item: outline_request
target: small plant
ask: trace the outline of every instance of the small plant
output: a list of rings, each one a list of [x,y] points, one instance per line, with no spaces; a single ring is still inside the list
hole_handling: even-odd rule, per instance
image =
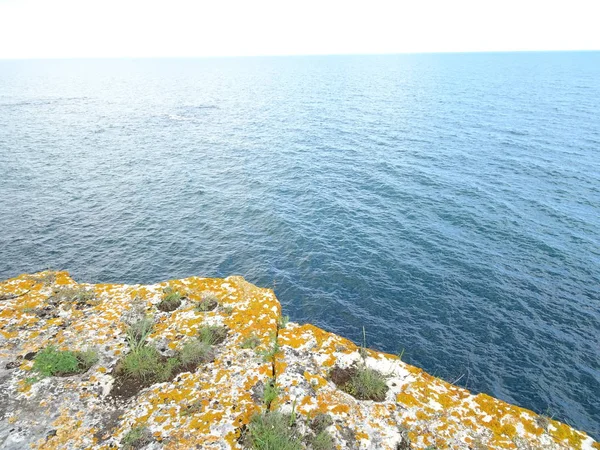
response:
[[[363,338],[363,340],[362,344],[359,349],[359,353],[363,360],[368,356],[368,353],[366,343],[366,331],[364,325],[362,328]]]
[[[31,385],[41,380],[43,377],[39,376],[27,377],[25,380],[25,384],[27,385]]]
[[[274,362],[276,356],[280,351],[280,347],[276,336],[272,336],[272,347],[266,350],[261,350],[257,352],[263,357],[264,362]]]
[[[143,426],[138,426],[131,429],[122,439],[121,443],[125,449],[131,450],[135,450],[139,449],[152,442],[152,436],[149,429]]]
[[[209,360],[212,358],[212,352],[210,344],[202,341],[192,340],[185,343],[179,355],[179,358],[182,364],[185,366],[192,364],[196,365]]]
[[[99,360],[96,352],[89,350],[85,352],[62,351],[58,350],[53,346],[49,346],[36,354],[34,361],[33,369],[43,377],[54,376],[67,376],[85,372],[94,364]]]
[[[314,450],[331,450],[335,449],[335,445],[332,437],[327,431],[323,430],[310,440],[311,448]]]
[[[148,346],[143,346],[132,350],[122,359],[121,368],[127,376],[145,381],[156,377],[157,373],[162,372],[164,375],[164,370],[161,370],[162,363],[160,354],[154,347]]]
[[[218,306],[219,302],[217,295],[214,292],[206,291],[201,294],[200,302],[196,306],[196,310],[200,312],[204,312],[214,310]]]
[[[280,329],[284,329],[287,325],[289,322],[289,316],[279,316],[278,320],[277,321],[277,327]]]
[[[382,401],[383,400],[388,389],[385,379],[379,372],[368,368],[359,368],[354,376],[349,381],[346,385],[347,392],[360,399],[370,399]]]
[[[278,412],[266,412],[259,415],[253,416],[248,426],[247,438],[250,448],[257,450],[298,450],[302,449],[302,444],[296,428],[289,426],[289,417]]]
[[[148,346],[142,346],[142,347],[132,350],[122,359],[119,369],[128,377],[146,382],[150,381],[161,382],[169,380],[175,370],[180,366],[181,362],[177,357],[165,359],[160,354],[154,347]]]
[[[164,312],[169,312],[173,311],[179,307],[181,303],[183,296],[179,291],[174,289],[171,287],[167,287],[163,289],[163,297],[161,301],[157,306],[158,309]]]
[[[253,349],[260,345],[260,340],[256,335],[252,335],[248,337],[242,342],[241,347],[243,349]]]
[[[388,389],[385,378],[382,374],[375,370],[362,366],[345,369],[335,368],[331,371],[331,378],[339,388],[360,400],[366,400],[383,401]]]
[[[263,395],[263,402],[268,409],[270,408],[271,404],[279,395],[280,391],[274,380],[270,380],[268,384],[265,385]]]
[[[222,306],[221,309],[223,313],[227,315],[231,315],[233,311],[234,308],[230,306]]]
[[[56,273],[51,271],[47,271],[42,274],[29,275],[31,276],[27,277],[32,281],[39,283],[40,283],[46,286],[54,284],[56,280]]]
[[[400,361],[401,361],[404,354],[405,350],[406,349],[402,348],[401,352],[397,355]]]
[[[228,331],[226,327],[220,326],[202,326],[198,331],[198,337],[200,341],[205,343],[209,345],[216,345],[222,343],[226,338]]]
[[[53,296],[56,302],[70,304],[74,303],[80,305],[90,305],[95,298],[95,292],[93,288],[88,288],[81,286],[62,286],[54,291]]]
[[[154,327],[154,323],[153,319],[149,318],[143,318],[134,323],[130,325],[126,332],[126,336],[128,343],[129,347],[133,350],[135,350],[145,346],[147,339],[152,332]]]

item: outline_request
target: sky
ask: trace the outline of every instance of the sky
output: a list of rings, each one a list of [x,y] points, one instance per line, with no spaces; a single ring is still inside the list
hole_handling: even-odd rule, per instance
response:
[[[362,1],[344,0],[244,0],[0,0],[0,58],[159,57],[348,54],[495,51],[568,50],[600,50],[600,0],[437,0],[366,0]]]

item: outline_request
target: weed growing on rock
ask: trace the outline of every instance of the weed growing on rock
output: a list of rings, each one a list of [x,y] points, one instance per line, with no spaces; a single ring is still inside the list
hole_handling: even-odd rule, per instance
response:
[[[140,449],[149,444],[153,441],[150,431],[147,427],[139,426],[131,429],[123,438],[121,444],[124,449],[131,450],[135,450]]]
[[[195,414],[200,412],[203,410],[203,406],[201,401],[198,401],[187,405],[183,408],[182,409],[181,413],[183,416],[187,416]]]
[[[146,341],[149,336],[152,332],[154,328],[154,321],[150,318],[143,318],[134,323],[130,325],[126,332],[126,336],[129,346],[132,351],[140,348],[146,345]]]
[[[277,327],[280,329],[284,329],[287,325],[289,322],[289,316],[279,316],[278,320],[277,321]]]
[[[203,362],[209,361],[212,358],[213,354],[210,344],[202,341],[192,340],[185,343],[179,355],[179,359],[183,365],[187,366],[191,364],[197,365]]]
[[[127,376],[145,381],[154,378],[163,378],[157,375],[164,375],[165,371],[162,367],[162,359],[160,354],[154,347],[148,346],[143,346],[136,349],[132,349],[123,359],[121,365],[122,370]]]
[[[254,335],[251,335],[242,342],[241,347],[241,348],[246,349],[253,349],[260,345],[260,339]]]
[[[37,353],[34,359],[33,369],[43,377],[54,376],[67,376],[85,372],[98,361],[98,356],[96,352],[89,350],[85,352],[61,351],[52,346],[49,346]]]
[[[276,336],[272,336],[272,345],[269,349],[263,350],[258,351],[258,352],[263,358],[264,362],[274,362],[276,356],[280,351],[280,346],[279,344]]]
[[[219,326],[202,326],[198,331],[198,337],[200,341],[205,343],[209,345],[216,345],[222,343],[226,338],[228,331],[227,327]]]
[[[412,446],[409,435],[409,428],[401,424],[399,425],[398,426],[398,430],[400,434],[400,442],[397,443],[397,450],[411,450]]]
[[[196,306],[196,310],[200,312],[204,312],[213,310],[219,305],[219,300],[216,294],[210,291],[202,292],[200,302]]]
[[[163,289],[163,297],[161,301],[156,307],[161,311],[166,312],[170,312],[176,309],[181,306],[183,295],[179,291],[174,289],[171,287],[167,287]]]
[[[309,436],[307,440],[310,447],[316,450],[331,450],[335,448],[334,442],[330,434],[325,430],[334,423],[329,414],[322,413],[318,413],[311,421],[309,424],[310,429],[314,432],[314,435]]]
[[[180,352],[174,357],[166,358],[155,347],[148,345],[146,341],[153,329],[153,323],[151,319],[145,318],[131,325],[127,331],[127,340],[131,349],[120,361],[115,369],[117,381],[111,395],[119,397],[129,397],[136,394],[140,390],[157,382],[169,381],[179,373],[186,371],[193,371],[201,363],[210,361],[214,356],[210,342],[217,342],[227,334],[227,329],[223,327],[203,327],[209,330],[197,339],[193,339],[186,342]]]
[[[272,403],[278,396],[280,392],[279,388],[276,384],[274,380],[270,380],[264,387],[263,398],[263,402],[268,410]]]
[[[51,298],[51,302],[57,304],[63,304],[69,306],[73,304],[80,307],[91,306],[95,298],[95,292],[93,288],[88,288],[81,286],[62,286],[61,288],[55,289]]]
[[[253,416],[248,426],[247,436],[248,445],[255,450],[298,450],[302,449],[302,445],[300,437],[296,429],[289,426],[290,419],[288,416],[278,412],[264,412],[264,413]]]
[[[333,439],[330,434],[326,431],[321,431],[315,436],[309,439],[310,446],[314,450],[331,450],[335,449],[335,445]]]
[[[385,378],[382,374],[377,371],[364,366],[360,366],[344,369],[337,367],[331,371],[330,377],[335,384],[341,389],[351,395],[360,400],[365,400],[384,401],[388,388]]]
[[[44,286],[48,286],[54,284],[56,280],[56,273],[51,271],[48,271],[42,274],[29,275],[27,278],[32,281],[43,284]]]

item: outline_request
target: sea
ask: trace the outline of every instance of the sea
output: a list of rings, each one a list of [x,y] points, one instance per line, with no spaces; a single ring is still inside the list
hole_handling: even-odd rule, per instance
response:
[[[273,288],[291,321],[314,324],[362,344],[364,327],[367,346],[403,356],[403,360],[457,385],[488,394],[561,420],[600,439],[600,52],[495,53],[171,59],[0,60],[0,279],[49,268],[67,270],[80,282],[151,283],[190,276],[221,277],[237,274],[260,286]]]

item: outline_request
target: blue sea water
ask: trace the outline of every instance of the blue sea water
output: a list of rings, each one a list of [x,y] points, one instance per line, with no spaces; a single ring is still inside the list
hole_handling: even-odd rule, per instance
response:
[[[273,287],[291,320],[312,323],[360,342],[364,325],[369,346],[392,352],[404,351],[403,359],[455,383],[561,419],[600,438],[600,52],[583,53],[541,53],[195,59],[0,61],[0,279],[49,267],[69,270],[78,281],[144,283],[193,275],[214,276],[241,274],[258,285]]]

